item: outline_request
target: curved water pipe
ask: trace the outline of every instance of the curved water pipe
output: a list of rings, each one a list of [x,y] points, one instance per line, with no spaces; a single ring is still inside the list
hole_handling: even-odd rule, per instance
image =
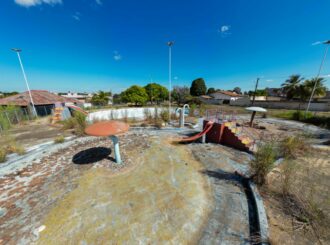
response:
[[[180,113],[179,126],[180,128],[184,127],[185,123],[185,119],[186,111],[188,111],[190,108],[188,104],[186,104],[181,108],[177,108],[176,112],[179,112]]]

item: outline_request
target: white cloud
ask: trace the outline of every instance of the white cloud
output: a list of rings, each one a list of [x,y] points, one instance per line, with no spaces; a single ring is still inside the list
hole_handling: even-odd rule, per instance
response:
[[[95,0],[96,4],[101,5],[103,5],[103,2],[100,0]]]
[[[220,35],[224,38],[231,35],[230,29],[231,31],[231,26],[229,25],[223,25],[223,27],[222,25],[218,31],[222,34]]]
[[[122,58],[122,56],[120,55],[118,51],[114,51],[114,56],[113,57],[115,61],[120,61]]]
[[[178,76],[174,76],[174,80],[178,80],[179,79]]]
[[[50,4],[48,5],[62,4],[62,0],[15,0],[15,3],[21,6],[28,7],[34,6],[42,4]]]
[[[266,82],[274,82],[274,80],[272,79],[267,79]]]
[[[324,78],[330,78],[330,74],[326,74],[326,75],[321,76]]]
[[[230,29],[231,27],[228,25],[223,25],[223,27],[222,25],[220,29],[221,33],[227,33]]]
[[[75,12],[75,14],[71,16],[77,21],[80,21],[81,13],[79,12]]]

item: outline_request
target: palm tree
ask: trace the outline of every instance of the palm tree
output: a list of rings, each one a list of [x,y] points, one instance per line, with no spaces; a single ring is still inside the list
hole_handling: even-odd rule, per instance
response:
[[[292,99],[295,97],[300,95],[301,89],[301,82],[305,79],[298,75],[292,75],[281,85],[285,92],[288,100]]]
[[[327,88],[326,87],[324,84],[325,83],[325,79],[321,77],[317,78],[318,77],[307,80],[306,80],[303,85],[305,92],[305,96],[304,100],[307,100],[311,96],[313,89],[316,83],[316,85],[313,97],[314,96],[320,97],[325,96]]]

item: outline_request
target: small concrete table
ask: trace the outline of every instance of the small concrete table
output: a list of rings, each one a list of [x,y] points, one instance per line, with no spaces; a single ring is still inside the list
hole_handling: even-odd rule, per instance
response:
[[[253,125],[253,121],[256,114],[256,112],[267,112],[267,110],[261,107],[249,107],[245,108],[246,110],[251,111],[252,111],[252,113],[250,123],[250,127],[254,126]]]
[[[113,141],[114,147],[115,157],[116,163],[120,164],[121,163],[121,159],[119,147],[119,141],[117,136],[116,135],[122,134],[127,132],[129,128],[129,125],[123,122],[117,121],[103,121],[105,122],[101,122],[95,123],[89,126],[84,130],[87,135],[101,137],[108,137]]]

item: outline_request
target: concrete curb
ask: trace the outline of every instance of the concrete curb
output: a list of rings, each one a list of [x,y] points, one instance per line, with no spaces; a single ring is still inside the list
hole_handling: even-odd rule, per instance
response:
[[[262,198],[258,191],[257,187],[252,180],[248,180],[248,186],[252,193],[255,202],[256,208],[257,219],[259,224],[260,238],[260,244],[265,245],[269,245],[268,239],[269,241],[268,223],[266,211],[263,202]]]

